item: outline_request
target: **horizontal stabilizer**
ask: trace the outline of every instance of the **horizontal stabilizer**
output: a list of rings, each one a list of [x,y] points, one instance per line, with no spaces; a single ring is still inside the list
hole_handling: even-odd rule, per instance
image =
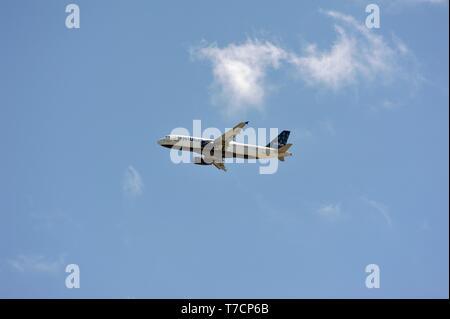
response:
[[[289,156],[292,154],[288,153],[287,154],[288,149],[294,144],[289,143],[279,148],[278,153],[278,158],[280,161],[284,161],[285,157],[285,156]]]
[[[288,149],[294,144],[289,143],[285,145],[280,148],[279,148],[278,152],[279,154],[284,153],[287,151],[288,151]]]

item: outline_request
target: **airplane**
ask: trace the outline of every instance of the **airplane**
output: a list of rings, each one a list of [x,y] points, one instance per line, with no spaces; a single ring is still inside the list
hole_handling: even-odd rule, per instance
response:
[[[284,130],[278,136],[265,146],[238,143],[234,141],[235,137],[240,133],[249,122],[248,121],[239,123],[216,139],[211,139],[180,135],[168,135],[158,140],[158,144],[166,148],[194,152],[202,156],[194,158],[194,164],[201,165],[212,165],[220,170],[227,171],[224,162],[224,158],[239,158],[250,159],[277,158],[281,161],[285,161],[285,157],[292,156],[292,153],[287,150],[293,145],[287,142],[291,131]]]

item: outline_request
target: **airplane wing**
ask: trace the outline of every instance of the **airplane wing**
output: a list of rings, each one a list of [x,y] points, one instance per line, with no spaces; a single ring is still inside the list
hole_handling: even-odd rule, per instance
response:
[[[230,142],[231,141],[233,140],[235,136],[239,134],[242,130],[248,123],[248,121],[244,122],[241,122],[233,127],[233,128],[224,133],[224,134],[217,138],[213,141],[214,145],[214,149],[219,150],[226,149]]]
[[[200,165],[211,165],[211,164],[220,170],[227,171],[222,159],[215,158],[211,157],[197,157],[195,158],[194,159],[194,163]]]
[[[217,168],[224,171],[228,171],[227,170],[225,166],[224,163],[220,162],[213,162],[212,164]]]

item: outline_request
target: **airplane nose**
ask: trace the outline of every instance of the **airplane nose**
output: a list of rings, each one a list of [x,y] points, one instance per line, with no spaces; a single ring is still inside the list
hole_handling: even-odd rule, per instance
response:
[[[162,139],[159,139],[157,142],[157,144],[162,145]]]

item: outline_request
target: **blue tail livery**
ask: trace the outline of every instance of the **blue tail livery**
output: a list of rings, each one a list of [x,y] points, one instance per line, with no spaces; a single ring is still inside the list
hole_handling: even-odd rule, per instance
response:
[[[290,134],[290,131],[284,130],[274,139],[269,143],[266,146],[266,147],[277,148],[279,149],[287,144],[288,139]]]

